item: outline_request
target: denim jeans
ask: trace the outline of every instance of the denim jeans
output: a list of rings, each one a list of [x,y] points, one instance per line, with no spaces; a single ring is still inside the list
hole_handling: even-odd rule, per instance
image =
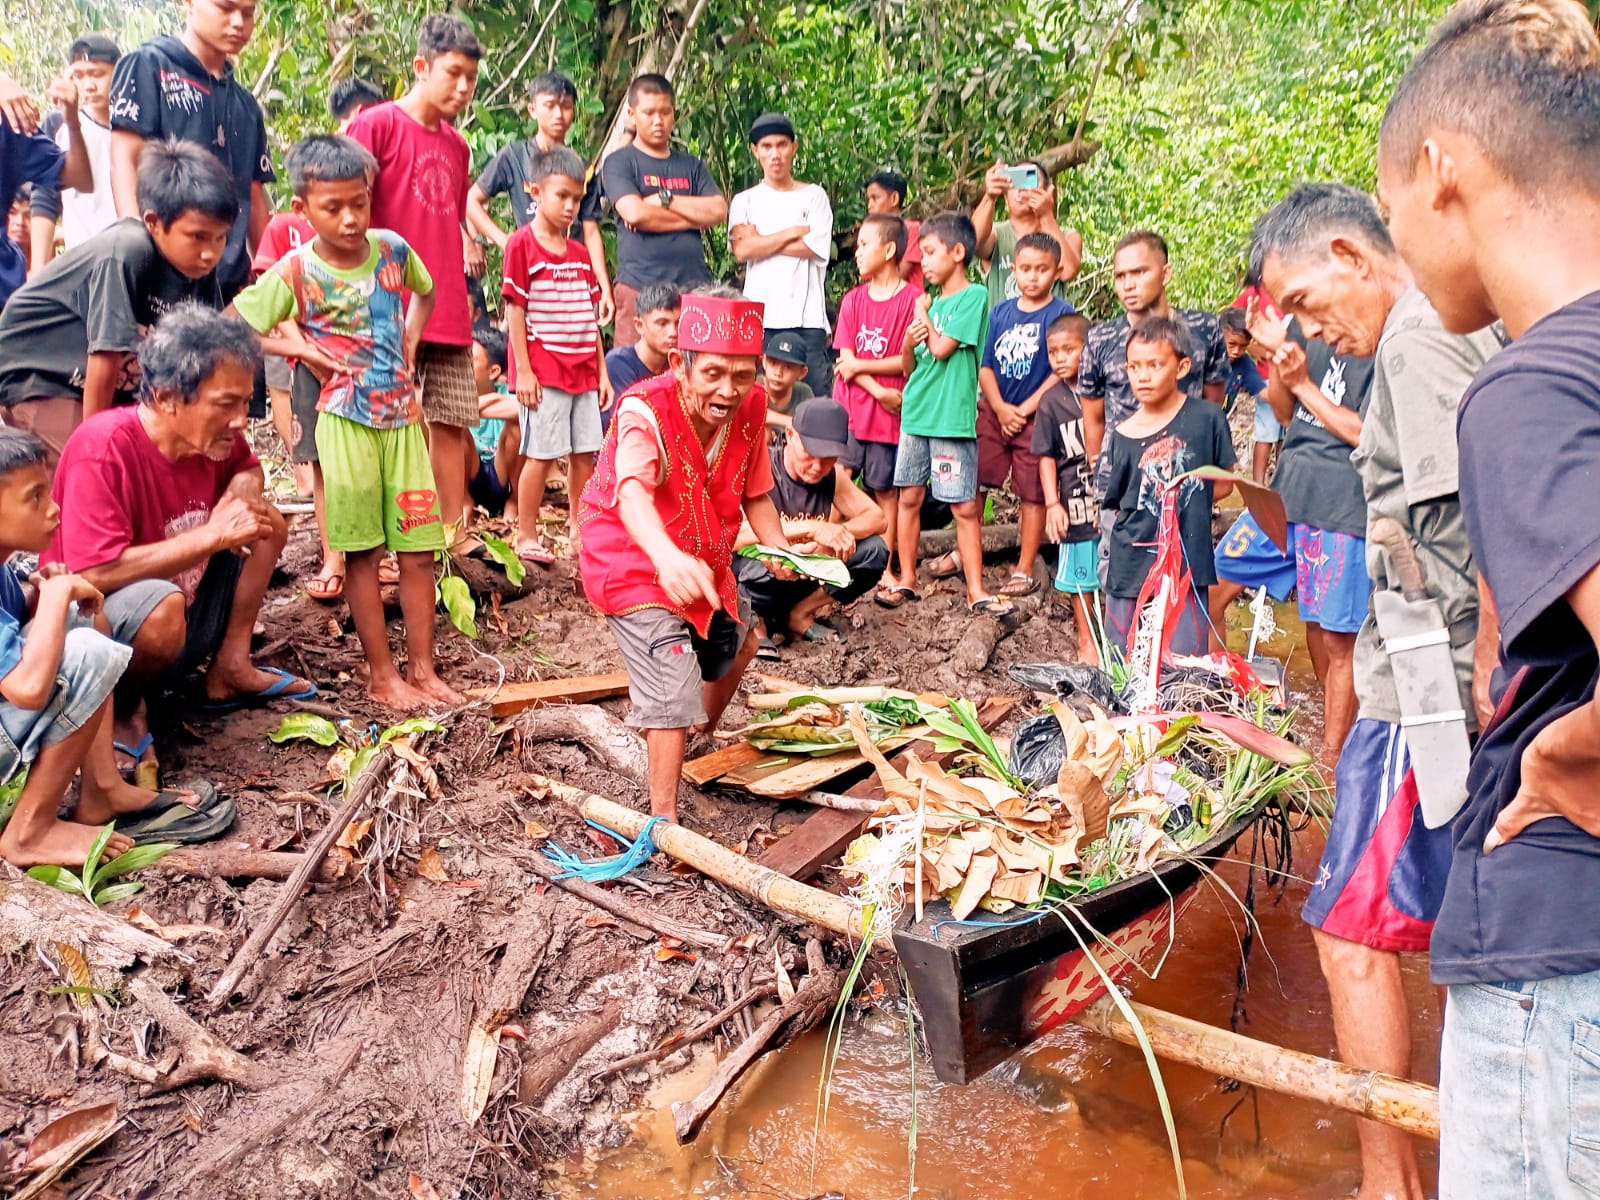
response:
[[[1585,1200],[1600,1196],[1600,971],[1537,981],[1450,986],[1445,1022],[1441,1064],[1440,1200]]]

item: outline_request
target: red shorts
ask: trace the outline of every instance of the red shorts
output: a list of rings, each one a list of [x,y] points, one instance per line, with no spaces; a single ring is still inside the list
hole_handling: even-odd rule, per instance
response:
[[[979,486],[986,489],[1004,486],[1009,476],[1012,491],[1023,503],[1044,504],[1044,495],[1039,474],[1039,459],[1031,452],[1035,417],[1030,416],[1020,431],[1008,438],[1002,433],[998,419],[986,401],[980,400],[978,405],[977,438],[979,449]]]

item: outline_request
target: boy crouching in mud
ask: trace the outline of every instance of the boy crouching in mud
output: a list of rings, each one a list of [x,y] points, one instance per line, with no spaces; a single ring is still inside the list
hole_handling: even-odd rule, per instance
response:
[[[0,784],[7,783],[26,767],[28,773],[14,812],[0,834],[0,856],[19,869],[48,863],[80,869],[105,822],[130,815],[144,816],[179,793],[156,793],[124,781],[115,766],[110,731],[111,696],[132,652],[92,626],[101,616],[102,594],[82,577],[50,565],[24,583],[6,560],[18,551],[44,552],[60,522],[60,509],[51,499],[46,444],[31,433],[0,426]],[[72,780],[82,770],[79,796],[71,820],[59,820],[56,811]],[[102,855],[108,859],[132,847],[133,839],[119,831],[112,835]]]

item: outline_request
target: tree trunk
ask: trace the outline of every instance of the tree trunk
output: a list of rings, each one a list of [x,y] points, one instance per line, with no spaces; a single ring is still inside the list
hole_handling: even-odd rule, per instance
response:
[[[176,947],[126,921],[121,916],[96,908],[81,896],[74,896],[24,876],[0,879],[0,955],[12,956],[28,946],[47,951],[60,944],[81,953],[88,966],[91,987],[114,992],[121,990],[123,971],[142,963],[156,970],[157,977],[169,981],[188,978],[188,971]]]

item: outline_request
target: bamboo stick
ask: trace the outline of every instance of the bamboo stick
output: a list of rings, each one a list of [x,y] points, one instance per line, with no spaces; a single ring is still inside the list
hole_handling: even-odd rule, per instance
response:
[[[656,846],[671,857],[685,863],[779,911],[797,916],[858,942],[863,936],[861,911],[848,900],[798,882],[752,861],[713,841],[670,822],[656,826],[651,833]],[[584,817],[632,838],[637,838],[649,820],[648,816],[586,791],[536,774],[528,775],[529,782],[546,794],[577,807]],[[886,935],[878,939],[881,948],[892,949],[892,940]]]
[[[1415,1135],[1439,1139],[1439,1095],[1435,1088],[1375,1071],[1362,1071],[1343,1064],[1236,1034],[1204,1023],[1129,1001],[1156,1056],[1220,1074],[1277,1093],[1326,1104]],[[1125,1044],[1138,1045],[1134,1030],[1110,998],[1103,995],[1073,1018],[1074,1023]]]

